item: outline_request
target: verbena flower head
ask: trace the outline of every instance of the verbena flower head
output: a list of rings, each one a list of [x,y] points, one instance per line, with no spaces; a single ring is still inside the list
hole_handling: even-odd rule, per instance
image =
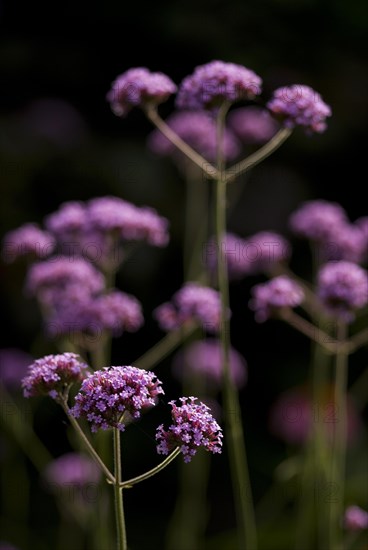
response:
[[[178,353],[174,361],[173,370],[176,376],[181,380],[190,380],[195,376],[203,377],[207,380],[209,384],[214,385],[218,389],[222,387],[223,377],[223,366],[221,342],[217,339],[213,338],[207,338],[206,340],[194,342],[187,347],[184,351]],[[230,370],[233,381],[238,388],[244,386],[247,376],[246,360],[231,346],[229,354],[229,360]]]
[[[23,379],[22,384],[25,397],[30,397],[42,395],[48,395],[55,399],[64,394],[72,384],[79,382],[85,378],[85,371],[88,367],[75,353],[65,353],[57,355],[49,355],[35,361],[29,368],[29,374]]]
[[[167,100],[170,95],[176,92],[177,88],[170,78],[161,72],[150,72],[147,68],[141,67],[130,69],[117,77],[107,95],[108,100],[114,113],[119,116],[124,116],[134,107],[139,107],[144,108],[153,105],[157,105]]]
[[[29,256],[33,258],[43,258],[49,256],[53,251],[55,247],[55,240],[51,234],[42,230],[35,224],[29,223],[7,233],[3,240],[3,246],[2,255],[5,261],[10,263],[22,256]]]
[[[368,302],[368,273],[362,268],[354,263],[345,261],[326,263],[319,271],[317,289],[318,295],[328,314],[332,316],[340,318],[348,322],[353,321],[355,317],[354,312],[357,310],[366,306]]]
[[[352,505],[347,508],[345,512],[344,519],[345,528],[350,531],[358,531],[368,529],[368,512],[359,507],[355,505]]]
[[[97,483],[101,477],[101,472],[95,462],[87,456],[83,454],[74,452],[70,452],[58,457],[48,464],[43,473],[45,480],[52,485],[57,485],[58,487],[74,485],[81,486],[93,483]]]
[[[200,402],[196,404],[197,398],[193,397],[180,397],[181,406],[177,406],[174,400],[168,403],[172,406],[172,416],[173,424],[165,431],[163,424],[158,427],[156,435],[156,439],[158,442],[157,453],[166,455],[170,453],[174,448],[179,447],[184,457],[184,462],[190,462],[192,458],[201,447],[213,453],[221,453],[222,449],[222,438],[223,436],[221,428],[210,413],[210,409],[204,404]]]
[[[7,389],[14,390],[20,389],[21,385],[21,381],[26,374],[28,367],[34,359],[30,355],[17,348],[2,348],[0,351],[0,381]]]
[[[97,296],[84,296],[73,299],[68,295],[68,300],[61,300],[56,303],[53,313],[49,318],[46,327],[47,330],[50,335],[56,337],[74,332],[81,332],[90,335],[100,335],[102,331],[106,330],[111,332],[115,336],[121,335],[124,331],[131,332],[137,331],[144,323],[141,304],[135,297],[119,291],[113,291]]]
[[[325,121],[327,117],[331,116],[331,109],[322,99],[318,93],[308,86],[296,84],[298,85],[286,86],[275,90],[271,99],[267,104],[268,109],[281,120],[286,127],[292,128],[296,126],[301,126],[312,132],[323,133],[327,126]]]
[[[87,212],[85,203],[78,201],[69,201],[60,205],[59,209],[46,217],[45,220],[45,225],[49,232],[52,233],[59,242],[70,240],[74,240],[85,230],[87,221]]]
[[[87,261],[81,258],[72,258],[60,256],[41,262],[32,265],[28,272],[26,280],[26,288],[30,295],[36,295],[43,303],[52,304],[60,297],[60,292],[67,291],[71,288],[77,287],[79,292],[83,295],[91,295],[102,291],[104,287],[104,279],[101,273],[97,270]]]
[[[0,550],[19,550],[19,548],[9,543],[4,541],[0,541]]]
[[[276,232],[268,231],[262,231],[244,240],[242,250],[241,259],[243,274],[255,274],[261,272],[268,272],[276,263],[284,262],[288,260],[291,254],[291,247],[288,241]]]
[[[185,111],[175,113],[169,117],[166,123],[188,144],[210,162],[213,162],[216,158],[217,150],[216,127],[215,121],[208,113],[201,111]],[[173,144],[159,131],[155,130],[150,136],[148,143],[149,146],[154,153],[164,156],[170,155],[175,156],[181,155]],[[225,160],[231,160],[238,156],[240,149],[240,145],[236,137],[229,129],[225,129],[223,143],[223,153]]]
[[[366,239],[364,233],[358,224],[351,224],[348,219],[345,211],[339,204],[322,200],[315,200],[311,201],[307,201],[290,216],[290,226],[294,233],[301,237],[307,238],[318,245],[318,252],[321,261],[347,260],[348,261],[359,262],[364,259],[366,247]]]
[[[254,106],[248,106],[250,107],[239,108],[235,109],[229,113],[228,118],[229,126],[242,142],[249,144],[260,144],[269,141],[276,133],[279,128],[279,125],[266,109]]]
[[[304,297],[304,293],[302,289],[298,284],[288,277],[281,275],[265,283],[257,285],[252,288],[252,298],[249,304],[251,308],[255,311],[255,317],[257,322],[264,322],[281,309],[286,308],[293,308],[299,306],[303,301]]]
[[[93,199],[89,201],[87,207],[88,223],[92,230],[104,233],[113,233],[121,238],[125,240],[145,240],[149,243],[156,246],[165,246],[169,240],[168,231],[168,221],[164,218],[158,215],[154,209],[147,207],[138,207],[120,198],[107,196]]]
[[[172,302],[163,304],[154,310],[154,315],[158,321],[162,329],[168,331],[177,329],[187,322],[197,322],[201,324],[206,331],[214,333],[218,332],[220,328],[221,310],[221,302],[219,292],[211,288],[193,282],[189,282],[182,287],[173,297]]]
[[[321,200],[305,201],[290,217],[289,223],[291,228],[294,233],[302,237],[316,241],[327,241],[331,236],[331,230],[339,226],[348,222],[345,210],[337,203]]]
[[[99,429],[107,430],[111,427],[116,427],[123,431],[125,427],[123,415],[126,411],[134,419],[139,418],[142,411],[155,405],[157,396],[164,393],[160,382],[154,373],[130,366],[113,366],[90,374],[83,382],[80,390],[75,399],[75,405],[72,409],[72,415],[84,418],[91,424],[91,429],[94,433]]]
[[[251,99],[260,94],[262,82],[261,78],[252,71],[243,66],[216,60],[204,65],[198,66],[192,75],[186,77],[182,82],[179,88],[176,100],[176,104],[178,108],[191,110],[210,109],[219,107],[225,101],[232,102],[243,100]]]

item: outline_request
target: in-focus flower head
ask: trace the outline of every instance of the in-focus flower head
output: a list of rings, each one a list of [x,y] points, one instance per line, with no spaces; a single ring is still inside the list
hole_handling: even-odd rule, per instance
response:
[[[346,529],[350,531],[358,531],[368,529],[368,512],[364,510],[358,506],[352,505],[347,508],[345,512],[344,519],[344,524]]]
[[[252,298],[248,304],[255,312],[255,317],[257,322],[264,322],[281,309],[286,308],[293,308],[299,306],[302,302],[304,298],[304,293],[301,287],[293,280],[286,276],[282,275],[274,278],[267,282],[257,285],[252,288]]]
[[[193,397],[183,397],[179,399],[182,404],[178,406],[175,401],[168,402],[172,407],[172,416],[173,424],[169,426],[168,430],[165,430],[163,424],[157,428],[156,439],[158,442],[157,453],[167,455],[178,446],[184,457],[184,462],[190,462],[192,458],[201,447],[214,454],[222,452],[222,430],[211,414],[209,408],[204,404],[200,402],[196,403],[197,398]]]
[[[261,88],[262,82],[261,78],[252,71],[241,65],[216,60],[209,63],[197,67],[192,75],[187,76],[180,84],[176,100],[177,108],[190,110],[211,109],[219,107],[224,101],[233,102],[243,100],[252,99],[261,93]]]
[[[174,113],[166,121],[170,128],[195,150],[211,163],[216,159],[217,150],[216,133],[216,125],[214,120],[207,112],[197,111],[183,111]],[[157,154],[164,156],[171,155],[177,157],[182,155],[173,144],[159,131],[155,129],[149,137],[148,144],[152,151]],[[231,160],[238,156],[240,149],[240,145],[237,139],[231,130],[225,128],[223,146],[223,153],[225,160]]]
[[[178,353],[174,359],[173,370],[176,376],[181,380],[191,379],[195,376],[205,377],[206,380],[217,388],[221,388],[223,376],[223,367],[221,343],[218,339],[212,338],[207,338],[206,340],[194,342],[187,347],[184,351]],[[231,375],[236,386],[240,388],[245,384],[247,376],[246,360],[231,346],[229,355],[229,359]]]
[[[59,487],[72,485],[81,486],[93,483],[97,483],[101,477],[101,472],[99,468],[93,460],[87,456],[83,454],[75,452],[69,452],[55,459],[47,465],[43,473],[44,478],[48,483],[57,485]]]
[[[139,107],[143,108],[159,104],[166,101],[170,95],[176,92],[177,88],[173,81],[167,76],[160,72],[152,72],[143,67],[139,67],[130,69],[117,77],[107,95],[107,99],[110,103],[112,111],[118,116],[125,116],[134,107]]]
[[[261,144],[270,140],[276,133],[280,126],[267,110],[256,106],[248,106],[250,107],[239,108],[235,109],[229,113],[228,118],[229,126],[242,142],[249,144]]]
[[[154,373],[130,366],[113,366],[95,372],[89,375],[83,382],[80,390],[75,399],[75,405],[72,409],[72,415],[84,418],[91,424],[91,429],[94,433],[99,429],[107,430],[111,427],[116,427],[123,431],[125,427],[123,415],[126,411],[134,419],[138,419],[142,411],[155,405],[157,396],[164,393],[160,382]]]
[[[55,307],[53,313],[49,317],[46,327],[47,332],[52,336],[57,337],[74,332],[80,332],[89,335],[99,335],[105,330],[109,331],[115,336],[121,335],[124,331],[131,332],[135,332],[143,325],[144,321],[140,302],[134,297],[125,293],[115,290],[99,296],[78,296],[78,292],[74,299],[68,292],[67,299],[59,300],[55,300]]]
[[[50,255],[54,251],[55,245],[55,240],[52,235],[47,232],[40,229],[36,224],[29,223],[7,233],[3,240],[3,244],[2,255],[4,260],[9,263],[14,261],[20,257],[25,256],[29,256],[33,258],[44,258]]]
[[[54,304],[56,299],[60,298],[60,292],[69,291],[70,288],[77,288],[81,295],[91,295],[102,291],[104,287],[104,279],[101,273],[93,267],[91,263],[81,258],[76,258],[64,256],[53,258],[32,265],[27,274],[26,283],[26,289],[30,295],[36,296],[40,301],[49,305]]]
[[[73,353],[65,353],[57,355],[49,355],[37,360],[29,366],[28,374],[22,381],[22,385],[25,397],[30,397],[42,395],[48,395],[55,399],[62,394],[74,383],[80,382],[86,377],[85,370],[89,367],[82,361],[79,356]]]
[[[323,101],[321,95],[308,86],[296,84],[296,85],[282,87],[275,90],[271,99],[267,104],[268,109],[278,118],[281,120],[286,127],[293,128],[296,126],[301,126],[312,132],[323,133],[327,127],[326,118],[331,116],[331,108]]]
[[[174,294],[171,302],[162,304],[154,312],[155,317],[158,321],[162,329],[168,331],[177,329],[187,322],[199,322],[207,332],[216,333],[220,330],[221,307],[220,295],[216,290],[193,282],[188,282],[179,291]]]
[[[366,306],[368,302],[368,274],[364,269],[352,262],[344,261],[330,262],[322,266],[319,271],[318,276],[317,289],[318,295],[327,313],[331,316],[340,318],[348,322],[352,322],[355,317],[355,311]]]

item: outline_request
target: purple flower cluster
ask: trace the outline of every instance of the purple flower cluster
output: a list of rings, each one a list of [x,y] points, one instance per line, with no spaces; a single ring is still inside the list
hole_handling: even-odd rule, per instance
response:
[[[81,381],[86,377],[85,370],[88,368],[86,364],[80,360],[79,356],[73,353],[66,353],[58,355],[49,355],[35,361],[29,368],[29,374],[22,380],[22,384],[25,398],[42,395],[49,395],[55,400],[66,391],[73,384]]]
[[[94,268],[91,263],[81,258],[61,257],[52,258],[32,265],[28,272],[26,280],[26,288],[30,295],[37,296],[40,302],[48,306],[53,306],[60,301],[60,298],[88,296],[94,295],[102,291],[104,287],[104,279],[101,273]]]
[[[204,377],[207,381],[218,389],[222,387],[223,375],[223,366],[221,342],[217,339],[209,338],[203,341],[198,341],[191,344],[182,352],[178,353],[174,361],[173,370],[176,376],[182,380],[191,379],[196,376]],[[247,372],[245,359],[234,348],[230,348],[229,358],[230,370],[233,381],[238,388],[244,386],[247,376]]]
[[[260,94],[262,82],[261,78],[252,71],[243,66],[216,60],[206,64],[197,67],[192,75],[188,76],[184,79],[179,87],[176,102],[178,108],[191,110],[210,109],[218,107],[225,101],[232,102],[243,100],[251,99]]]
[[[296,126],[300,126],[305,127],[308,131],[321,133],[324,132],[327,126],[325,121],[327,117],[331,116],[331,109],[322,99],[318,93],[308,86],[304,85],[295,85],[291,86],[286,86],[275,90],[271,99],[267,105],[270,111],[280,119],[286,127],[292,128]]]
[[[362,261],[366,255],[367,245],[367,238],[364,232],[364,228],[357,223],[351,225],[345,211],[339,204],[322,200],[314,200],[306,202],[291,215],[290,220],[290,227],[297,235],[309,239],[317,244],[319,253],[322,261],[333,261],[344,260],[356,262]]]
[[[274,264],[284,262],[290,257],[291,249],[289,242],[283,237],[275,232],[267,231],[263,231],[245,239],[231,233],[226,234],[221,243],[221,247],[219,247],[213,238],[208,244],[205,251],[206,255],[206,262],[210,270],[215,271],[217,264],[217,258],[219,253],[226,257],[228,271],[231,278],[237,278],[262,272],[269,271]]]
[[[162,423],[157,429],[156,438],[159,443],[157,447],[157,453],[166,455],[170,453],[174,448],[179,447],[184,457],[184,462],[190,462],[192,458],[200,447],[201,447],[213,453],[221,453],[222,449],[222,439],[223,435],[220,427],[209,412],[209,408],[204,404],[200,402],[196,404],[197,398],[191,397],[180,397],[181,406],[177,406],[174,400],[168,403],[172,406],[172,417],[173,423],[166,432]]]
[[[99,429],[107,430],[111,427],[116,427],[123,431],[125,427],[123,415],[126,411],[131,418],[138,419],[142,411],[155,405],[157,396],[164,393],[160,382],[154,373],[130,366],[113,366],[90,374],[83,382],[80,390],[75,399],[75,405],[71,411],[76,418],[83,417],[91,424],[91,429],[94,433]]]
[[[304,293],[301,287],[295,282],[287,276],[279,276],[265,283],[257,285],[251,289],[253,297],[250,301],[249,305],[255,312],[255,317],[257,322],[264,322],[279,310],[283,308],[293,308],[299,306],[303,301],[304,297]]]
[[[326,263],[319,271],[318,276],[317,293],[326,310],[329,315],[338,317],[348,322],[352,322],[355,318],[354,311],[366,306],[368,302],[368,273],[361,267],[351,262],[343,261]]]
[[[109,331],[115,336],[121,335],[124,331],[131,332],[137,331],[144,323],[141,304],[136,298],[125,293],[116,290],[97,296],[82,296],[56,303],[53,313],[49,317],[46,328],[50,335],[56,337],[73,332],[79,332],[91,335],[98,335],[105,330]]]
[[[55,247],[55,240],[52,235],[42,230],[35,224],[29,223],[7,233],[3,240],[3,257],[6,262],[12,262],[23,256],[29,256],[33,258],[43,258],[49,256],[53,251]]]
[[[100,470],[93,460],[92,460],[87,456],[79,453],[71,452],[63,455],[49,463],[44,472],[44,477],[48,483],[60,486],[67,486],[71,485],[80,486],[98,482],[101,476]]]
[[[249,144],[261,144],[270,140],[276,133],[279,128],[279,125],[266,109],[264,109],[254,106],[248,106],[250,107],[238,108],[230,112],[228,118],[229,126],[242,142]]]
[[[185,111],[175,113],[168,118],[167,123],[170,128],[181,138],[205,158],[212,163],[216,158],[217,150],[216,127],[215,121],[208,113],[199,111]],[[154,153],[164,156],[168,155],[181,156],[176,147],[159,131],[155,130],[150,136],[148,142],[149,146]],[[234,134],[227,128],[224,133],[223,148],[223,153],[225,160],[231,160],[238,156],[240,149],[240,145]]]
[[[216,290],[193,282],[188,282],[179,291],[174,294],[171,302],[167,302],[155,309],[154,315],[158,321],[161,328],[166,331],[174,330],[179,328],[187,322],[199,322],[207,332],[217,333],[220,329],[221,307],[220,295]]]
[[[145,108],[151,106],[155,106],[167,100],[170,95],[176,92],[177,88],[170,78],[161,72],[150,72],[147,68],[141,67],[137,67],[129,70],[117,77],[107,95],[107,100],[110,102],[112,110],[117,116],[124,116],[134,107],[138,107]]]
[[[368,512],[357,506],[352,505],[348,507],[345,512],[344,520],[345,528],[350,531],[358,531],[368,529]]]

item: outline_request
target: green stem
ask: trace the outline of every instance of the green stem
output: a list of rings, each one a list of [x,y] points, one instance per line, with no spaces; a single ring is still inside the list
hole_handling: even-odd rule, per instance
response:
[[[322,346],[327,351],[330,353],[336,353],[337,348],[340,344],[320,328],[311,323],[297,314],[291,308],[287,308],[280,310],[279,317],[285,321],[300,332],[316,343]]]
[[[120,488],[130,488],[136,484],[149,478],[163,470],[166,467],[180,454],[180,448],[176,448],[169,456],[158,465],[152,469],[136,477],[120,483]]]
[[[348,356],[342,347],[338,349],[335,358],[335,378],[334,401],[337,418],[334,437],[334,443],[332,451],[332,478],[331,482],[332,494],[330,505],[329,525],[330,545],[330,550],[342,550],[342,522],[344,507],[344,495],[346,456],[347,438],[347,392],[348,370]],[[337,338],[339,342],[344,342],[346,338],[347,327],[345,322],[339,320],[337,330]]]
[[[229,362],[230,336],[229,311],[229,286],[226,259],[226,255],[219,252],[217,262],[218,282],[221,299],[221,337],[224,387],[223,391],[224,397],[224,410],[228,433],[228,446],[233,489],[238,526],[240,549],[245,550],[257,550],[257,537],[245,446],[240,405],[237,390],[230,373]],[[217,122],[217,139],[218,155],[217,170],[220,176],[217,182],[216,192],[216,239],[220,250],[226,231],[226,180],[223,173],[223,162],[222,145],[225,120],[228,105],[224,104],[219,112]]]
[[[115,476],[114,489],[115,514],[116,518],[117,540],[117,550],[127,550],[127,540],[124,514],[123,499],[123,490],[121,484],[121,460],[120,437],[120,432],[118,428],[113,428],[114,452],[114,472]]]
[[[31,409],[20,409],[7,391],[4,385],[0,381],[0,395],[1,409],[0,420],[9,430],[16,442],[40,473],[53,458],[47,449],[39,439],[33,430],[26,417],[31,414]]]
[[[74,429],[85,445],[87,449],[91,456],[95,461],[109,480],[113,483],[115,483],[115,479],[112,473],[111,473],[95,450],[79,425],[77,421],[72,414],[65,399],[60,399],[60,403],[63,409]]]
[[[209,178],[216,179],[218,176],[216,168],[213,166],[204,158],[193,149],[185,142],[163,121],[154,107],[149,107],[145,112],[148,118],[170,142],[188,158],[202,170],[206,173]]]
[[[230,183],[240,175],[261,162],[282,145],[291,134],[293,130],[286,128],[282,128],[272,139],[257,151],[243,160],[227,169],[224,179],[226,183]]]
[[[153,370],[156,365],[172,352],[192,334],[199,327],[193,323],[175,331],[170,332],[156,344],[134,362],[134,366],[146,370]]]

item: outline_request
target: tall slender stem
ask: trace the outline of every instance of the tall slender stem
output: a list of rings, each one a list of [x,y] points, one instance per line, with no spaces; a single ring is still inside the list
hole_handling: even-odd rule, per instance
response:
[[[123,500],[123,489],[121,486],[122,479],[121,472],[121,459],[120,436],[120,432],[118,428],[113,428],[114,452],[114,472],[115,476],[114,491],[115,513],[117,534],[117,550],[127,550],[127,541],[124,513]]]
[[[198,327],[196,324],[191,324],[175,331],[170,332],[134,362],[134,366],[146,370],[153,370],[155,366],[187,339]]]
[[[334,443],[332,451],[332,476],[331,484],[332,492],[330,506],[329,526],[330,542],[330,550],[342,550],[342,522],[344,506],[345,473],[347,438],[347,392],[348,370],[348,356],[343,347],[339,347],[336,354],[335,369],[334,401],[337,420],[335,428],[334,439]],[[337,341],[344,342],[346,338],[347,326],[345,322],[340,320],[337,327]]]
[[[228,436],[228,446],[234,498],[238,525],[239,541],[239,547],[243,550],[257,550],[257,539],[254,512],[252,500],[242,423],[241,412],[237,390],[231,377],[229,365],[230,334],[229,317],[229,286],[226,259],[226,255],[219,252],[217,264],[219,289],[221,297],[221,337],[224,387],[223,393],[224,397],[224,405]],[[225,121],[228,105],[226,103],[218,113],[217,128],[217,145],[218,149],[217,170],[219,175],[216,191],[216,237],[218,245],[218,250],[222,251],[221,244],[224,238],[226,230],[226,181],[224,176],[222,144]]]

